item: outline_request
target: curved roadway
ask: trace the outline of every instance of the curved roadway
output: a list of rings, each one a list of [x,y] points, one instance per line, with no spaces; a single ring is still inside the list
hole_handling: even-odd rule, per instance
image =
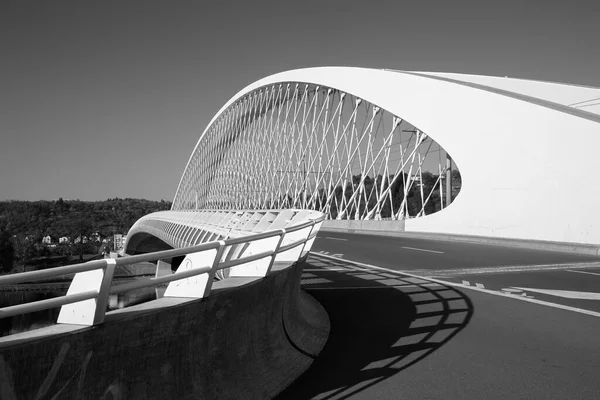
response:
[[[320,301],[328,311],[331,319],[331,335],[326,346],[311,368],[278,398],[285,399],[600,399],[600,381],[596,378],[600,367],[600,257],[474,244],[321,232],[304,269],[303,288]]]

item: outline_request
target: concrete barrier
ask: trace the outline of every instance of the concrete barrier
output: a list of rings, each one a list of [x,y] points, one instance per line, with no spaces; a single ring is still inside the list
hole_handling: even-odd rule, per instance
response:
[[[491,245],[520,248],[573,253],[600,256],[600,245],[576,243],[543,241],[539,240],[478,236],[442,233],[428,232],[413,232],[405,230],[405,225],[403,220],[391,221],[376,221],[372,220],[368,221],[352,220],[325,220],[319,232],[342,232],[370,235],[426,239],[431,240],[458,242],[466,242]]]
[[[403,232],[405,228],[404,220],[324,220],[320,230],[323,231],[334,231],[354,233],[375,234],[385,235],[390,234]]]
[[[199,299],[165,298],[108,313],[104,324],[90,327],[58,325],[0,339],[0,398],[4,400],[40,398],[107,399],[182,399],[191,398],[214,399],[264,399],[274,397],[306,370],[323,347],[329,334],[329,319],[323,308],[299,288],[303,262],[281,269],[276,264],[271,274],[263,278],[232,278],[215,283],[210,297]]]

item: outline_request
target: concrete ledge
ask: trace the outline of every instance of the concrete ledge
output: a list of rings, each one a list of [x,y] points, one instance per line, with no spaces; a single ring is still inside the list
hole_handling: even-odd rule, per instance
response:
[[[329,232],[352,233],[383,236],[413,238],[445,241],[468,242],[482,244],[541,250],[572,253],[600,256],[600,245],[576,243],[556,242],[525,239],[503,238],[479,236],[426,232],[408,232],[404,230],[404,221],[339,221],[325,220],[319,232]],[[375,227],[377,223],[382,224],[381,227]]]
[[[405,228],[404,220],[382,220],[378,221],[372,220],[325,220],[321,226],[320,231],[339,231],[352,233],[377,232],[402,232]]]
[[[291,267],[279,270],[264,278],[224,280],[207,299],[187,299],[165,298],[109,313],[103,325],[82,328],[62,325],[41,329],[0,346],[0,398],[41,398],[186,399],[190,398],[249,399],[265,399],[274,397],[304,372],[324,345],[329,333],[329,320],[321,305],[300,291],[299,285],[303,262]]]

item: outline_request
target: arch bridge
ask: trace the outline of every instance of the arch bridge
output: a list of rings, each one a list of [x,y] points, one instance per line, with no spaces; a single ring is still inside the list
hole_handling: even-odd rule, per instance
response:
[[[564,84],[484,76],[340,67],[322,67],[288,71],[261,79],[238,92],[216,114],[202,133],[188,161],[173,202],[173,211],[212,209],[312,209],[325,213],[329,224],[350,220],[401,221],[395,227],[406,231],[592,244],[600,242],[600,227],[596,203],[600,190],[590,178],[600,167],[596,149],[600,143],[600,89]]]

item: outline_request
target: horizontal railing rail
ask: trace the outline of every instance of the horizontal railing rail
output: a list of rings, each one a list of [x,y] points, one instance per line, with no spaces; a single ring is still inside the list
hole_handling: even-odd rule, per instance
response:
[[[272,256],[276,251],[265,251],[260,253],[259,253],[244,257],[245,258],[240,258],[223,262],[216,268],[218,269],[223,269],[232,267],[240,265],[268,257]]]
[[[188,278],[206,273],[211,271],[211,267],[207,267],[203,268],[199,268],[175,273],[171,275],[166,275],[161,277],[149,278],[134,282],[122,284],[111,287],[109,294],[116,294],[123,293],[128,291],[140,289],[159,285]]]
[[[75,274],[67,294],[59,297],[0,308],[0,319],[58,307],[63,307],[57,323],[71,323],[87,325],[95,325],[103,322],[108,302],[108,296],[159,285],[168,284],[165,296],[198,298],[208,296],[212,287],[216,271],[230,269],[232,276],[264,276],[269,273],[275,260],[294,264],[302,253],[296,250],[300,248],[307,252],[325,216],[316,218],[281,229],[277,229],[186,247],[128,256],[116,259],[106,259],[36,271],[24,272],[0,277],[0,286],[39,281],[45,279]],[[132,282],[113,284],[115,267],[147,262],[152,262],[184,256],[184,261],[174,273],[152,278],[145,278]]]
[[[41,279],[53,278],[76,273],[89,271],[106,267],[106,260],[96,260],[88,262],[59,267],[36,271],[31,271],[25,272],[2,276],[0,276],[0,286],[17,284],[22,283],[43,280]]]
[[[217,249],[219,246],[219,241],[210,242],[188,247],[154,252],[118,258],[116,260],[116,265],[119,266],[129,265],[143,262],[147,262],[171,258],[212,249]],[[246,237],[251,240],[251,236]]]
[[[94,290],[90,291],[48,299],[31,302],[24,305],[17,305],[5,307],[0,309],[0,319],[33,312],[45,310],[85,300],[97,298],[98,294],[98,291]]]

